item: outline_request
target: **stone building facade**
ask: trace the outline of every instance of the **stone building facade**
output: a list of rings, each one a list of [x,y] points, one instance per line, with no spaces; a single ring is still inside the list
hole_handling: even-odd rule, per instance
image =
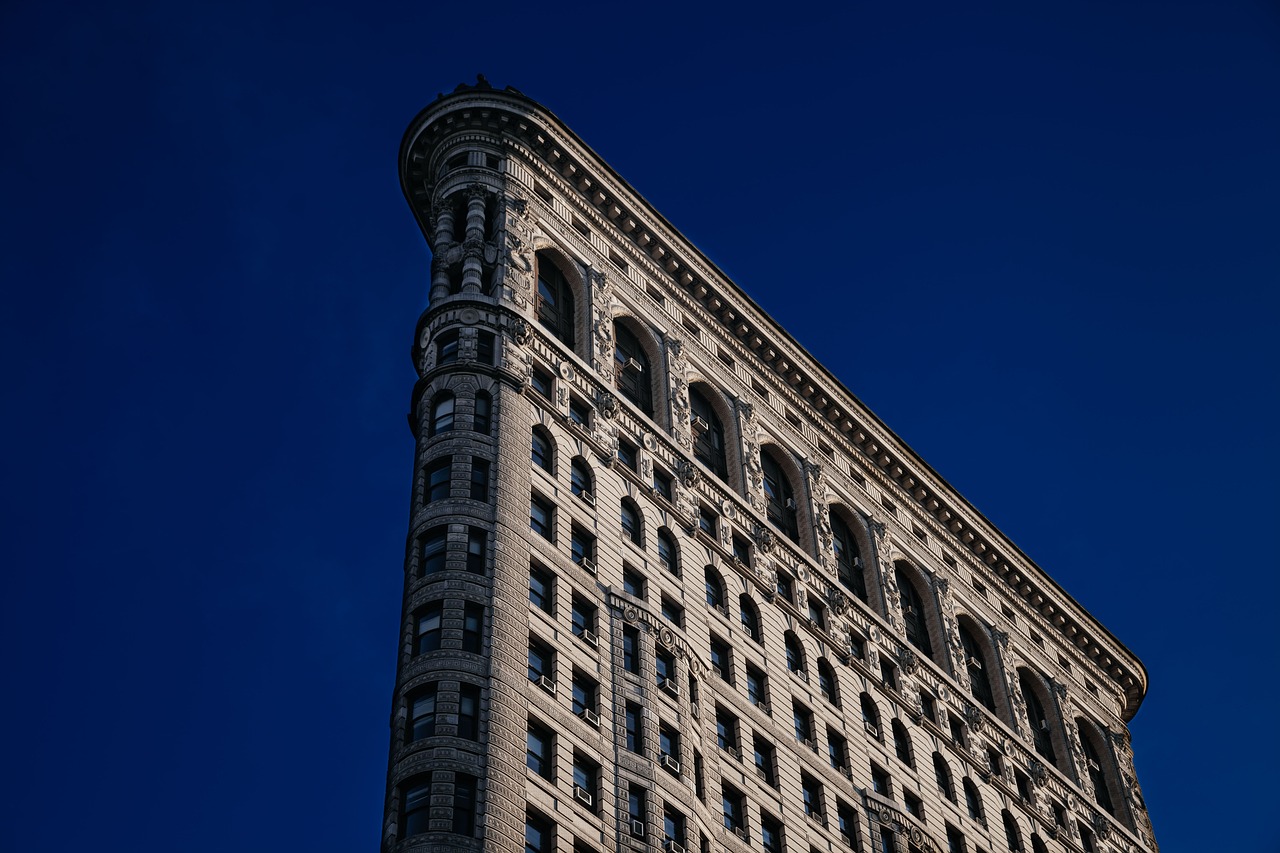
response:
[[[429,307],[418,321],[412,353],[418,375],[409,415],[416,447],[383,839],[383,850],[596,853],[624,850],[911,853],[1029,851],[1155,852],[1126,728],[1146,690],[1146,673],[1135,656],[929,468],[551,113],[513,89],[496,90],[482,80],[436,99],[408,128],[399,158],[403,190],[432,250]]]

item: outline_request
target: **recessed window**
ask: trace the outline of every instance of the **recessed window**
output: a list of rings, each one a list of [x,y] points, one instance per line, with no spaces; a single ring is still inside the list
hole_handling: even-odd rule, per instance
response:
[[[572,712],[577,716],[585,718],[588,713],[594,714],[598,713],[598,684],[587,675],[575,670],[573,674],[572,687]]]
[[[686,817],[670,805],[664,805],[664,839],[666,843],[666,849],[671,850],[676,846],[684,847],[687,840]]]
[[[745,832],[745,803],[744,796],[734,788],[726,784],[722,789],[723,820],[726,828],[736,832]]]
[[[539,322],[557,338],[571,349],[575,346],[574,323],[574,297],[568,281],[562,271],[545,253],[539,252],[536,257],[537,265],[537,300],[536,311]]]
[[[409,699],[409,714],[407,740],[413,742],[433,736],[436,730],[436,711],[439,682],[430,682],[425,687],[411,695]]]
[[[552,778],[554,764],[553,755],[554,734],[548,729],[531,719],[528,722],[526,748],[526,764],[528,768],[538,775],[548,779]]]
[[[552,398],[553,394],[553,380],[551,375],[539,369],[535,368],[531,371],[530,378],[530,385],[532,389],[548,400]]]
[[[684,624],[684,608],[665,596],[662,598],[661,611],[663,616],[667,621],[676,626],[683,628]]]
[[[491,431],[492,400],[488,392],[477,392],[474,402],[472,430],[477,433],[488,435]]]
[[[776,576],[775,585],[775,589],[778,596],[788,603],[794,603],[794,580],[790,575],[785,572],[779,571]]]
[[[670,502],[674,500],[673,495],[673,479],[665,473],[655,468],[653,479],[653,487],[655,494]]]
[[[486,364],[493,364],[495,355],[495,337],[493,333],[481,331],[477,333],[477,341],[476,358],[478,362]]]
[[[640,670],[640,642],[638,628],[628,626],[623,628],[623,662],[624,668],[628,673],[638,674]]]
[[[591,408],[584,402],[576,398],[571,398],[569,405],[569,417],[571,422],[583,428],[589,428]]]
[[[450,496],[452,457],[447,457],[433,462],[424,472],[425,492],[424,499],[426,503],[430,503],[446,499]]]
[[[576,525],[571,525],[571,561],[590,572],[594,573],[596,564],[596,542],[595,537]]]
[[[575,636],[594,635],[596,630],[598,608],[575,594],[571,601],[571,630]]]
[[[906,727],[897,719],[893,719],[891,726],[896,756],[905,765],[914,768],[912,741]]]
[[[694,442],[694,456],[710,469],[722,480],[727,479],[727,464],[724,428],[710,401],[704,393],[696,388],[690,388],[689,393],[692,431]]]
[[[466,566],[468,572],[479,574],[483,574],[486,566],[486,549],[487,537],[486,532],[483,528],[468,527]]]
[[[710,662],[712,670],[724,681],[732,684],[732,678],[730,656],[730,649],[728,644],[713,635],[710,642]]]
[[[799,538],[797,518],[797,505],[791,484],[779,464],[770,452],[762,451],[760,455],[760,461],[763,473],[763,484],[766,501],[766,513],[768,520],[781,530],[791,540],[798,542]]]
[[[923,601],[907,573],[902,567],[905,564],[899,564],[895,570],[895,579],[900,596],[907,637],[909,642],[928,657],[933,658],[933,649],[928,629]]]
[[[402,798],[402,810],[401,823],[402,835],[406,837],[423,833],[428,830],[429,825],[431,794],[431,786],[429,781],[419,780],[414,780],[403,789]]]
[[[530,681],[549,683],[554,686],[555,680],[555,661],[553,649],[540,641],[530,639],[528,650],[528,677]]]
[[[436,341],[436,356],[437,366],[441,366],[454,363],[458,360],[459,355],[460,339],[459,331],[455,329],[441,334]]]
[[[469,497],[473,500],[487,503],[489,499],[490,462],[486,460],[473,458],[471,464]]]
[[[994,696],[986,665],[986,660],[976,636],[962,620],[959,625],[959,631],[962,647],[965,657],[965,667],[970,678],[971,692],[981,705],[993,712],[996,710]]]
[[[624,718],[626,750],[635,753],[643,753],[643,746],[642,711],[638,705],[628,702],[625,706]]]
[[[483,645],[483,632],[484,608],[482,604],[469,602],[464,605],[462,651],[480,655]]]
[[[620,394],[635,404],[647,415],[653,417],[652,381],[649,360],[639,340],[626,325],[615,321],[614,326],[615,354],[615,385]]]
[[[723,582],[718,574],[710,565],[705,568],[705,596],[707,605],[720,610],[724,610],[724,587]]]
[[[533,495],[530,506],[530,524],[533,531],[547,540],[553,540],[553,530],[554,510],[550,503],[539,497]]]
[[[877,740],[883,740],[879,710],[874,700],[869,694],[864,692],[860,696],[860,709],[865,731]]]
[[[787,666],[790,671],[797,674],[804,675],[806,670],[805,656],[801,642],[794,633],[788,631],[785,636],[784,644],[785,644]]]
[[[819,687],[823,697],[835,707],[840,708],[840,700],[837,677],[833,668],[825,658],[819,658],[817,665]]]
[[[732,535],[732,551],[735,559],[741,564],[749,566],[751,563],[751,547],[746,539],[736,534]]]
[[[759,612],[750,596],[744,593],[739,600],[740,619],[743,629],[750,638],[758,643],[763,644],[763,637],[760,622]]]
[[[437,601],[429,603],[416,614],[415,653],[420,654],[438,650],[441,642],[443,611],[443,602]]]
[[[967,853],[966,841],[961,833],[954,827],[948,824],[946,827],[947,846],[947,853]]]
[[[579,498],[589,505],[594,505],[594,481],[588,465],[582,458],[578,457],[571,461],[571,491],[573,495]]]
[[[575,752],[573,757],[572,774],[575,800],[593,813],[597,813],[599,808],[599,766],[580,753]]]
[[[872,762],[871,767],[872,787],[874,792],[883,796],[888,797],[892,796],[891,778],[887,771]]]
[[[534,427],[531,436],[531,460],[535,466],[549,473],[554,473],[554,460],[553,441],[549,435],[540,428]]]
[[[828,726],[827,730],[828,758],[831,767],[841,773],[850,773],[847,739]]]
[[[761,708],[767,712],[768,704],[767,676],[763,671],[748,663],[746,667],[746,683],[748,699],[754,705]]]
[[[544,816],[537,812],[531,810],[526,813],[525,838],[525,853],[555,853],[555,841],[554,824]]]
[[[459,693],[459,707],[457,729],[457,736],[469,740],[479,740],[480,689],[477,685],[462,684]]]
[[[620,515],[621,526],[624,533],[631,542],[638,546],[643,546],[643,526],[640,513],[637,507],[625,498],[621,504]]]
[[[821,821],[823,817],[823,789],[818,780],[806,773],[802,773],[801,780],[802,805],[806,815]]]
[[[721,706],[717,705],[715,719],[718,746],[722,749],[736,752],[738,748],[738,722],[736,717]]]
[[[428,435],[433,436],[453,430],[456,400],[453,394],[445,392],[436,396],[432,402],[429,425]]]
[[[903,796],[904,804],[909,814],[910,814],[918,820],[924,821],[924,814],[923,803],[919,797],[908,791],[904,791]]]
[[[710,537],[715,538],[717,534],[718,524],[718,519],[715,512],[704,506],[700,506],[699,511],[698,525],[701,531]]]
[[[851,529],[836,511],[830,511],[829,516],[837,567],[838,581],[864,603],[869,602],[863,569],[863,563],[857,541]]]
[[[985,825],[984,811],[980,794],[977,788],[971,779],[965,777],[962,782],[967,811],[970,818],[979,823]]]
[[[782,825],[778,820],[761,812],[761,835],[762,847],[765,853],[782,853],[784,842]]]
[[[420,577],[428,576],[444,570],[446,565],[448,527],[444,526],[429,529],[420,542],[420,560],[418,573]]]
[[[550,572],[535,565],[531,565],[529,575],[529,600],[536,608],[551,614],[553,610],[553,589],[554,579]]]
[[[798,702],[793,702],[793,715],[794,733],[797,741],[811,747],[815,744],[813,717],[812,711],[804,705]]]
[[[936,782],[940,792],[950,801],[955,802],[956,796],[950,769],[944,757],[938,752],[933,753],[933,762]]]
[[[667,529],[660,529],[657,534],[657,546],[659,560],[666,571],[673,576],[680,577],[678,554],[675,541]]]
[[[678,695],[678,684],[675,657],[671,652],[660,649],[655,653],[655,668],[656,682],[658,686]]]

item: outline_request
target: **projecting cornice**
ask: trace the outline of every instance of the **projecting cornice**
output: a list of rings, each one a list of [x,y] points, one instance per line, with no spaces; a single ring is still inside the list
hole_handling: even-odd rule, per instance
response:
[[[483,81],[475,86],[463,86],[424,109],[409,126],[401,147],[400,172],[403,191],[430,244],[432,202],[438,170],[453,144],[470,136],[527,153],[558,177],[562,188],[573,193],[583,214],[615,231],[615,238],[629,241],[665,276],[670,289],[688,309],[719,324],[720,334],[780,377],[795,400],[807,406],[821,433],[896,489],[951,536],[953,547],[966,551],[1113,679],[1125,695],[1124,719],[1134,716],[1146,692],[1147,675],[1142,662],[900,439],[828,371],[555,116],[514,89],[496,90]]]

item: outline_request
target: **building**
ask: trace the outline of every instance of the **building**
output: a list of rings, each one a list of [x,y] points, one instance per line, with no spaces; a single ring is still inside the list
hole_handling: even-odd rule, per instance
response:
[[[1134,772],[1127,727],[1148,684],[1141,662],[896,437],[551,113],[513,89],[495,90],[482,79],[439,98],[411,123],[399,155],[403,190],[433,252],[429,306],[417,323],[410,421],[416,444],[400,653],[393,705],[383,850],[596,853],[622,850],[913,853],[1157,850]]]

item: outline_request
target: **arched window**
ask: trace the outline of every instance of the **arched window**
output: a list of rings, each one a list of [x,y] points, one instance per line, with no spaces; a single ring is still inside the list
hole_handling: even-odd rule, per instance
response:
[[[984,812],[982,804],[982,800],[977,788],[971,779],[966,776],[962,782],[966,803],[966,807],[970,818],[985,825]]]
[[[941,793],[952,802],[956,802],[956,795],[949,766],[944,757],[936,750],[933,754],[933,762],[936,782]]]
[[[666,528],[661,528],[657,533],[657,546],[659,559],[665,569],[674,576],[680,577],[679,555],[674,539]]]
[[[1027,722],[1031,732],[1036,751],[1050,763],[1057,765],[1057,760],[1051,737],[1051,728],[1048,716],[1033,685],[1032,676],[1027,670],[1019,670],[1019,685],[1026,706]]]
[[[593,487],[593,478],[590,469],[585,460],[580,457],[575,457],[571,462],[571,493],[589,504],[594,504]]]
[[[982,705],[993,712],[996,710],[993,692],[985,660],[976,637],[962,621],[959,625],[959,631],[965,658],[965,666],[970,678],[972,694]]]
[[[760,460],[763,472],[763,481],[767,505],[766,509],[768,519],[792,540],[798,542],[799,538],[797,519],[797,503],[790,483],[777,461],[769,451],[761,451]]]
[[[629,499],[622,499],[620,515],[621,525],[624,532],[633,543],[639,546],[643,546],[643,526],[641,514],[636,506]]]
[[[1002,810],[1002,820],[1006,836],[1008,849],[1011,851],[1022,851],[1022,847],[1020,837],[1020,833],[1016,823],[1012,816],[1008,810]]]
[[[864,602],[868,603],[868,596],[863,569],[863,563],[855,536],[852,531],[837,512],[833,510],[828,514],[832,531],[837,567],[838,580],[858,598]]]
[[[719,574],[710,565],[705,568],[705,583],[706,601],[709,606],[723,610],[725,606],[724,601],[725,597],[724,586]]]
[[[907,766],[914,769],[914,761],[912,743],[909,733],[901,721],[895,718],[891,724],[891,728],[894,742],[895,752],[899,760]]]
[[[433,436],[445,432],[450,431],[454,428],[455,398],[453,394],[448,392],[441,392],[432,401],[428,435]]]
[[[753,601],[749,595],[743,593],[740,597],[740,618],[742,626],[750,638],[758,643],[763,643],[759,613]]]
[[[907,576],[900,564],[895,571],[896,582],[900,596],[908,641],[928,657],[933,658],[933,649],[928,630],[923,603],[916,589]]]
[[[475,397],[472,429],[475,432],[487,435],[491,433],[492,399],[489,393],[484,391],[478,391]]]
[[[865,730],[877,740],[882,739],[879,710],[874,700],[868,693],[863,692],[860,696],[860,708]]]
[[[549,473],[554,473],[554,445],[551,437],[539,428],[535,427],[532,432],[531,443],[531,458],[534,465]]]
[[[838,683],[835,671],[825,658],[820,657],[817,662],[817,668],[820,691],[827,700],[837,708],[841,707]]]
[[[1033,833],[1031,837],[1033,853],[1048,853],[1048,849],[1038,834]]]
[[[538,252],[537,257],[537,316],[540,323],[549,330],[560,340],[572,349],[575,345],[574,324],[574,297],[568,281],[558,266],[544,252]]]
[[[727,463],[724,428],[709,400],[699,389],[691,387],[689,391],[691,418],[695,457],[709,468],[723,480],[727,480]]]
[[[785,642],[787,665],[790,671],[803,675],[806,671],[805,656],[801,642],[793,632],[788,631],[785,636]]]
[[[1092,726],[1082,720],[1077,720],[1077,726],[1086,761],[1087,771],[1094,790],[1095,800],[1100,807],[1108,813],[1114,816],[1115,812],[1114,804],[1103,767],[1101,754],[1095,742]]]
[[[614,325],[616,386],[619,392],[638,406],[646,415],[653,416],[652,376],[647,355],[635,334],[623,324],[615,321]]]

